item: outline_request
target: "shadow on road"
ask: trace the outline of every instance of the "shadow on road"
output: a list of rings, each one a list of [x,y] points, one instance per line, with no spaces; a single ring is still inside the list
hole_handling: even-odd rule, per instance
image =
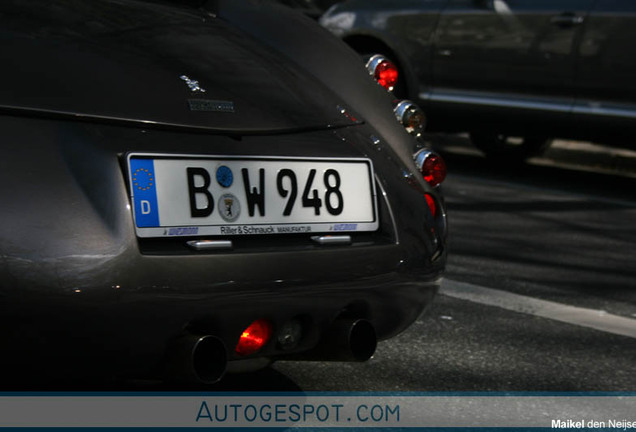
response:
[[[525,165],[495,164],[484,157],[463,137],[441,136],[433,143],[448,163],[449,177],[443,186],[450,222],[448,277],[494,288],[504,289],[523,294],[541,295],[551,300],[631,316],[636,309],[636,269],[633,259],[636,254],[636,192],[636,178],[613,172],[604,166],[595,170],[588,166],[575,168],[569,162],[552,159],[536,159]],[[579,153],[578,160],[585,159]]]

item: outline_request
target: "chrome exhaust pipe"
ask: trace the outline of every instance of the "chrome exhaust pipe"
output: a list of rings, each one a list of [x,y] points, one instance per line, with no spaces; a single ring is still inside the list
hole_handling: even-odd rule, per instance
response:
[[[313,349],[307,352],[289,356],[284,358],[291,360],[324,361],[335,361],[364,362],[371,358],[375,352],[377,345],[377,339],[375,329],[369,321],[362,319],[337,319],[322,336],[318,345]]]
[[[228,359],[226,347],[222,340],[217,337],[209,335],[204,336],[188,334],[184,334],[171,341],[168,347],[166,370],[166,380],[181,383],[195,383],[212,384],[217,382],[225,375]]]

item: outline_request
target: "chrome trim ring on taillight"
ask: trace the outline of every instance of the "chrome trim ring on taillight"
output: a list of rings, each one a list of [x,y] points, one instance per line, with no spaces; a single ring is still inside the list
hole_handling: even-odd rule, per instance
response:
[[[366,67],[369,72],[373,77],[377,68],[381,63],[387,60],[385,57],[379,54],[377,54],[370,57],[366,64]]]

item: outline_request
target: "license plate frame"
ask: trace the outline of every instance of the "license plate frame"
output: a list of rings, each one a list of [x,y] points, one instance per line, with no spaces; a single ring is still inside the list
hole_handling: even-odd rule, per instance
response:
[[[354,232],[371,232],[379,229],[376,187],[372,161],[367,158],[336,158],[170,154],[133,152],[126,156],[133,221],[136,235],[141,238],[246,235],[271,235]]]

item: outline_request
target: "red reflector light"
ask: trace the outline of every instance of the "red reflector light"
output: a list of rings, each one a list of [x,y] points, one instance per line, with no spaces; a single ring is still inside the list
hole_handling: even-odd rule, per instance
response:
[[[237,354],[244,356],[256,353],[265,346],[272,336],[273,330],[272,325],[268,320],[260,319],[255,321],[246,328],[241,335],[235,350]]]
[[[437,211],[437,206],[434,198],[429,194],[425,194],[425,198],[429,208],[433,217],[436,217]]]
[[[397,83],[398,79],[398,70],[396,66],[391,62],[387,60],[384,60],[377,66],[374,75],[374,77],[381,86],[390,91],[392,91]]]

